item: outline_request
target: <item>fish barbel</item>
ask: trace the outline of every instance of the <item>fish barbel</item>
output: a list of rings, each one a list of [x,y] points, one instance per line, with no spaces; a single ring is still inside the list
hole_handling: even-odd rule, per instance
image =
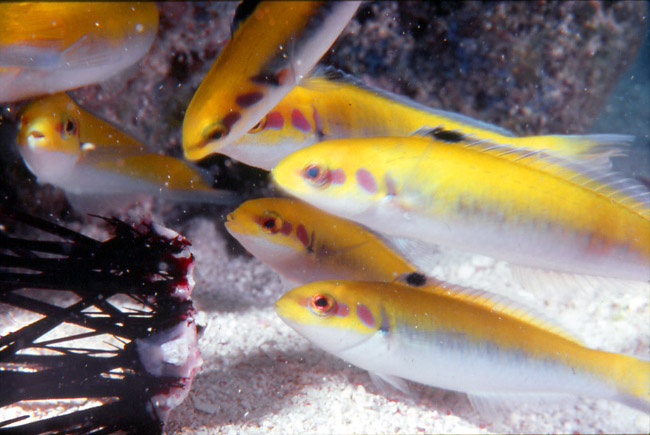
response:
[[[368,371],[374,376],[398,387],[402,378],[431,386],[467,393],[471,402],[478,411],[506,410],[519,407],[529,400],[556,400],[564,396],[580,396],[617,401],[650,414],[650,362],[631,356],[587,348],[561,329],[519,307],[484,292],[440,283],[417,288],[398,283],[379,283],[336,280],[310,283],[287,292],[275,304],[278,314],[288,325],[322,349]]]
[[[203,158],[247,132],[309,72],[342,31],[359,6],[359,1],[332,2],[322,1],[283,2],[279,1],[267,1],[255,2],[245,1],[239,6],[235,18],[236,23],[232,38],[223,49],[196,92],[187,109],[183,123],[183,145],[186,158],[196,161]]]
[[[325,213],[298,200],[286,198],[263,198],[246,201],[227,216],[226,228],[246,249],[263,262],[269,265],[287,280],[297,284],[336,278],[375,281],[393,281],[401,275],[415,272],[416,268],[398,255],[378,237],[360,225]]]
[[[270,170],[285,156],[307,146],[324,140],[354,137],[408,136],[425,127],[432,130],[441,139],[485,140],[504,145],[545,151],[556,156],[589,160],[589,164],[610,165],[609,157],[627,153],[626,149],[633,138],[625,135],[604,134],[592,135],[551,135],[518,137],[506,129],[459,114],[430,108],[402,96],[369,86],[352,77],[332,68],[328,67],[319,69],[296,86],[254,126],[237,140],[226,143],[214,142],[212,151],[227,155],[246,164]]]
[[[515,264],[554,271],[645,281],[650,277],[650,204],[648,191],[635,183],[612,174],[586,169],[583,165],[550,156],[542,152],[504,147],[487,142],[467,143],[447,142],[424,136],[380,138],[340,139],[322,142],[300,150],[283,159],[271,172],[275,182],[287,192],[325,211],[360,223],[381,234],[414,239],[489,256]]]
[[[157,32],[159,16],[156,4],[152,2],[8,2],[0,4],[0,26],[3,30],[0,36],[0,102],[10,102],[71,89],[99,82],[123,70],[143,57],[152,45]]]
[[[30,102],[20,111],[17,140],[18,149],[28,167],[36,176],[39,182],[47,182],[61,188],[68,194],[79,195],[144,193],[174,200],[206,202],[221,204],[235,202],[236,196],[231,192],[214,189],[206,180],[208,176],[181,160],[157,153],[115,126],[95,116],[78,105],[64,92]]]

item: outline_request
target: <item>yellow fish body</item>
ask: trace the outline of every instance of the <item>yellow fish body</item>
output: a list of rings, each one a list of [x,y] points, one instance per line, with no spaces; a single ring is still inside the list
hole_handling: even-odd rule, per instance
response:
[[[332,68],[326,68],[305,79],[296,86],[248,132],[235,141],[226,143],[214,143],[212,151],[224,154],[250,165],[270,170],[285,156],[300,149],[320,141],[339,138],[358,137],[407,136],[425,127],[436,131],[436,135],[442,139],[487,140],[499,144],[545,151],[559,157],[587,159],[594,163],[608,164],[611,156],[619,154],[632,138],[624,135],[554,135],[519,137],[502,128],[458,114],[430,108],[398,95],[368,86]]]
[[[183,144],[185,155],[189,160],[198,160],[212,153],[215,149],[236,139],[252,127],[297,83],[307,74],[331,45],[354,14],[359,5],[357,1],[336,2],[316,1],[289,2],[275,1],[260,1],[244,16],[240,12],[255,2],[244,2],[238,10],[236,18],[241,22],[234,30],[232,38],[224,48],[202,82],[188,106],[183,124]]]
[[[285,198],[264,198],[246,201],[227,217],[226,228],[244,247],[256,257],[273,268],[288,281],[299,284],[320,280],[336,278],[375,281],[393,281],[401,275],[415,272],[416,268],[396,254],[379,238],[361,226],[349,221],[330,215],[297,200]]]
[[[345,281],[324,281],[311,283],[291,290],[276,302],[276,311],[288,325],[323,349],[398,387],[400,378],[436,387],[467,393],[473,405],[480,411],[500,406],[517,408],[531,398],[550,399],[574,395],[618,401],[626,405],[650,413],[650,363],[630,356],[587,348],[558,328],[520,308],[495,300],[486,292],[441,284],[415,288],[403,284]]]
[[[169,156],[158,154],[116,127],[81,108],[64,92],[32,101],[22,109],[19,116],[19,129],[17,137],[18,149],[28,167],[37,177],[40,182],[50,183],[73,195],[101,195],[142,193],[154,195],[169,199],[218,203],[231,203],[236,199],[233,193],[214,189],[206,180],[206,176],[183,161]]]
[[[650,275],[650,208],[647,190],[629,181],[538,152],[501,147],[488,143],[461,144],[444,142],[430,137],[404,137],[330,140],[302,149],[286,157],[272,171],[273,179],[289,193],[325,211],[358,222],[380,233],[419,240],[486,255],[520,265],[556,271],[646,281]]]
[[[0,102],[9,102],[71,89],[102,81],[133,64],[145,55],[156,36],[159,16],[155,3],[121,2],[10,2],[0,4],[0,26],[3,30],[0,36]]]

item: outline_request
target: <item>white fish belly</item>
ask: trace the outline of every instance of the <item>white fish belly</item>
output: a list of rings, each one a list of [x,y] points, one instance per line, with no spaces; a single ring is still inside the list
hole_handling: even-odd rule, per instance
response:
[[[440,219],[432,218],[417,211],[405,211],[391,203],[387,203],[359,215],[348,217],[379,232],[399,237],[404,237],[485,255],[520,265],[562,272],[605,276],[614,278],[647,281],[650,277],[650,262],[644,259],[639,253],[624,247],[611,246],[600,251],[587,249],[590,243],[590,235],[586,233],[569,232],[562,228],[534,222],[507,223],[495,217],[484,217],[477,215],[468,218],[458,215],[451,219]]]
[[[592,375],[574,369],[558,362],[534,357],[519,351],[501,349],[493,343],[471,343],[459,334],[443,333],[407,333],[397,331],[397,334],[379,332],[369,339],[337,355],[355,365],[375,373],[394,376],[435,387],[472,394],[503,394],[507,395],[526,394],[561,394],[582,395],[597,398],[613,398],[617,392]]]

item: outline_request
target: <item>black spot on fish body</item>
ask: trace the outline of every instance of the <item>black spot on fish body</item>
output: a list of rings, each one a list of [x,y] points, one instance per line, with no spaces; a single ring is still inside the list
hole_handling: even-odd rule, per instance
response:
[[[231,36],[233,35],[241,23],[250,17],[253,12],[257,7],[261,0],[244,0],[237,6],[231,27]]]
[[[446,142],[450,143],[454,143],[463,142],[465,134],[455,131],[450,130],[446,130],[441,127],[437,127],[429,132],[429,134],[436,139]]]
[[[408,285],[416,287],[420,287],[426,284],[426,276],[422,274],[417,272],[414,272],[407,275],[405,280]]]

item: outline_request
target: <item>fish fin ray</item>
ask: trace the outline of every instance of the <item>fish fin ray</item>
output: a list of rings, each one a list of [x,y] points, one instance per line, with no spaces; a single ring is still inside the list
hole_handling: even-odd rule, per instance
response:
[[[389,397],[393,395],[393,390],[397,390],[407,395],[411,395],[412,394],[407,382],[400,378],[392,375],[383,374],[375,372],[368,372],[371,379],[374,385],[385,395]]]
[[[480,153],[484,153],[538,170],[564,179],[582,187],[587,188],[631,209],[646,219],[650,219],[650,196],[647,189],[641,183],[636,180],[624,177],[619,173],[598,167],[590,167],[587,162],[574,161],[557,157],[540,150],[533,151],[527,148],[518,148],[511,145],[501,145],[492,143],[488,141],[477,141],[461,145],[467,148]]]
[[[450,290],[454,292],[456,298],[488,308],[496,310],[519,319],[578,344],[583,345],[582,341],[574,334],[569,331],[563,326],[534,309],[525,304],[514,300],[506,296],[468,287],[440,282],[436,281],[441,292],[446,292],[446,290]]]

